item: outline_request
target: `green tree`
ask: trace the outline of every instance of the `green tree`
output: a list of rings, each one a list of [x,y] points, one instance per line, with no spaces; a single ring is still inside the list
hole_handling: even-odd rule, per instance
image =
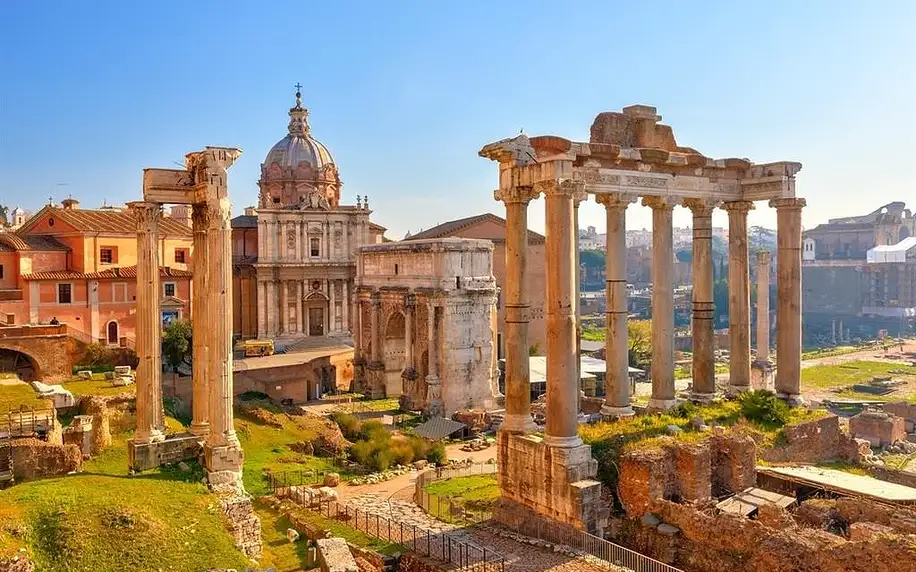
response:
[[[724,326],[727,321],[729,313],[728,307],[729,303],[729,298],[727,276],[715,281],[713,289],[713,300],[715,305],[714,318],[714,324],[718,327]]]
[[[581,264],[590,269],[599,268],[604,268],[606,263],[605,253],[598,250],[582,250],[580,253],[580,264]]]
[[[192,362],[192,327],[190,322],[182,320],[176,320],[169,323],[164,329],[162,337],[162,352],[166,362],[175,372],[183,364],[190,366]]]
[[[639,367],[644,365],[650,361],[651,357],[651,338],[652,324],[651,320],[635,320],[627,322],[628,338],[628,357],[629,364],[633,367]]]

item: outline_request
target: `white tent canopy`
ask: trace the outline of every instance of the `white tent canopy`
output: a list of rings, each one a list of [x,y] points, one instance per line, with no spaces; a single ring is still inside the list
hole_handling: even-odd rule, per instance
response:
[[[882,245],[876,246],[867,251],[866,259],[868,264],[879,263],[901,263],[906,261],[906,255],[908,251],[916,247],[916,237],[908,237],[893,245]]]

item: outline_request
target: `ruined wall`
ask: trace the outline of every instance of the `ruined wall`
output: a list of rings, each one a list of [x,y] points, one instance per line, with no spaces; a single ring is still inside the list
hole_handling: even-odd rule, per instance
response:
[[[777,446],[762,449],[760,456],[767,462],[785,462],[816,463],[829,460],[837,460],[857,462],[870,453],[866,444],[858,442],[843,431],[839,424],[839,419],[835,414],[813,421],[787,426],[783,429],[784,438]]]
[[[916,404],[912,404],[907,402],[893,402],[884,404],[883,410],[891,414],[903,418],[905,423],[905,428],[907,432],[912,432],[914,429],[914,423],[916,423]]]
[[[873,446],[879,447],[891,445],[899,440],[906,440],[905,422],[903,418],[886,412],[865,410],[849,420],[849,431],[854,437],[866,440]]]
[[[827,531],[797,526],[784,519],[777,519],[784,528],[768,526],[762,522],[727,514],[716,514],[698,511],[693,507],[658,499],[648,507],[665,522],[680,529],[676,535],[664,535],[656,529],[631,522],[614,528],[616,540],[629,543],[631,547],[686,570],[704,572],[866,572],[901,570],[901,564],[913,562],[916,557],[916,542],[911,536],[877,536],[863,541],[849,541]]]
[[[255,560],[260,559],[262,552],[262,547],[260,519],[254,512],[251,496],[225,495],[220,497],[220,503],[223,511],[228,521],[228,527],[235,541],[236,547],[248,557]]]
[[[72,444],[62,445],[50,444],[37,439],[30,438],[12,440],[12,454],[14,478],[18,481],[33,479],[41,477],[66,474],[80,469],[82,461],[82,453],[79,446]]]

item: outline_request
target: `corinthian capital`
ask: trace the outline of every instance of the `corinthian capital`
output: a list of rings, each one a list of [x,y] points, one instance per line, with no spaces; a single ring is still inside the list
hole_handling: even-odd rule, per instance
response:
[[[209,230],[226,230],[230,228],[231,208],[231,202],[226,198],[211,200],[206,206],[207,209],[208,225]]]
[[[607,210],[621,209],[625,209],[637,200],[633,197],[619,193],[607,193],[605,194],[596,194],[595,199],[596,203],[604,205]]]
[[[203,203],[196,203],[192,205],[192,227],[194,232],[206,231],[209,225],[209,209],[207,204]]]
[[[645,196],[642,200],[642,204],[654,210],[672,210],[676,203],[676,202],[673,198],[665,196]]]
[[[134,213],[137,223],[137,229],[138,233],[154,233],[158,231],[158,223],[162,215],[162,209],[160,204],[152,202],[138,201],[128,203],[129,210]]]
[[[711,216],[715,208],[719,205],[719,201],[697,198],[685,198],[682,205],[690,209],[694,217],[707,217]]]
[[[573,198],[584,193],[585,186],[584,182],[570,179],[553,179],[535,183],[535,190],[542,193],[546,196],[557,195],[567,196]]]
[[[769,201],[769,206],[778,210],[799,210],[806,206],[806,200],[803,198],[799,198],[789,198],[773,199]]]
[[[751,201],[729,201],[723,203],[722,208],[726,211],[731,213],[732,212],[747,214],[749,211],[754,209],[754,203]]]
[[[532,186],[518,186],[506,189],[501,189],[494,191],[494,199],[502,202],[506,204],[523,204],[527,205],[530,201],[537,198],[539,194]]]

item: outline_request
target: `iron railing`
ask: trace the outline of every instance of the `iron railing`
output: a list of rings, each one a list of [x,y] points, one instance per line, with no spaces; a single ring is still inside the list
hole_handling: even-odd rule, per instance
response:
[[[410,523],[362,511],[355,507],[342,504],[332,500],[315,500],[313,494],[306,495],[301,488],[289,487],[284,489],[279,489],[277,496],[289,498],[301,505],[327,518],[338,521],[371,537],[399,545],[421,555],[454,565],[456,570],[482,572],[505,572],[505,558],[498,552],[463,541],[446,532],[433,532]]]
[[[270,493],[275,493],[279,490],[291,487],[304,486],[310,486],[322,484],[326,475],[334,471],[306,469],[304,470],[292,470],[276,472],[272,472],[267,475],[267,488]],[[343,467],[347,459],[340,457],[336,457],[331,460],[336,467]]]
[[[424,489],[428,484],[439,480],[470,476],[491,475],[497,474],[497,464],[476,464],[465,467],[457,468],[449,468],[439,467],[422,472],[417,477],[415,485],[414,502],[432,517],[446,522],[460,524],[478,524],[492,519],[492,513],[489,507],[483,506],[476,507],[467,502],[457,498],[438,495],[428,492]]]

